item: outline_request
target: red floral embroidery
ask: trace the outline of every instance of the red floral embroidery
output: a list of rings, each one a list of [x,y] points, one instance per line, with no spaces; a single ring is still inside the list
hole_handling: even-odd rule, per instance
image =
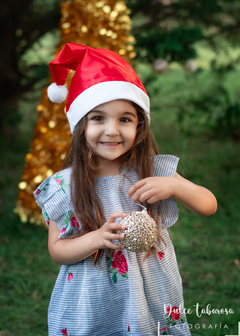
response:
[[[62,330],[61,331],[64,336],[67,336],[67,329],[66,328]]]
[[[130,323],[128,323],[128,333],[130,330]]]
[[[60,186],[61,184],[61,179],[56,179],[56,181]]]
[[[61,234],[65,232],[67,229],[70,223],[72,227],[69,233],[68,233],[69,235],[73,233],[74,231],[74,229],[73,228],[76,227],[78,228],[79,226],[79,224],[75,216],[73,211],[71,210],[69,211],[67,211],[69,212],[65,214],[65,220],[61,224],[66,226],[62,228],[60,232]]]
[[[159,252],[157,253],[160,260],[162,260],[164,256],[164,252]]]
[[[167,314],[171,316],[173,320],[179,320],[180,316],[180,312],[177,306],[172,307],[172,308],[169,306],[166,308]]]
[[[74,277],[72,273],[68,273],[68,282],[72,280]]]
[[[40,195],[41,190],[37,189],[34,191],[34,194],[38,195],[39,193]]]
[[[75,215],[70,218],[71,224],[73,227],[79,227],[78,221],[77,220],[75,216]]]
[[[163,328],[159,331],[163,334],[161,335],[168,335],[168,330],[165,326],[165,328]]]
[[[186,318],[184,317],[180,318],[180,312],[177,306],[172,306],[174,307],[168,306],[167,305],[166,311],[167,315],[166,317],[167,323],[165,324],[172,326],[182,323],[186,322]]]
[[[47,225],[48,227],[49,225],[50,219],[47,213],[48,212],[44,212],[43,215],[45,221]]]
[[[59,186],[60,186],[63,192],[66,193],[64,188],[71,186],[69,185],[71,184],[66,184],[64,179],[63,176],[58,175],[61,173],[57,173],[57,175],[54,175],[54,178]]]
[[[126,259],[124,255],[121,250],[117,252],[115,251],[110,249],[110,255],[108,256],[106,256],[107,261],[109,270],[110,273],[114,273],[113,274],[112,278],[114,283],[117,283],[117,275],[118,273],[122,275],[123,278],[128,278],[128,272],[127,274],[128,268],[128,267]]]
[[[68,282],[72,280],[74,277],[72,272],[70,272],[70,264],[68,267]]]
[[[128,267],[126,259],[122,251],[118,251],[118,252],[113,251],[112,258],[112,262],[111,264],[112,268],[117,269],[117,271],[121,274],[125,275],[127,273],[128,269]]]

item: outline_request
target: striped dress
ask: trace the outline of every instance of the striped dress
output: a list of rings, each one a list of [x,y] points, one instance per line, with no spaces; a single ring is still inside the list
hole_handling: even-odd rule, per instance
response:
[[[104,254],[99,264],[95,267],[91,256],[78,263],[62,266],[56,281],[50,301],[48,313],[49,336],[144,336],[163,335],[186,336],[191,335],[188,326],[184,309],[182,290],[182,283],[173,246],[167,230],[178,218],[178,209],[173,199],[169,198],[161,202],[161,218],[158,224],[164,242],[156,242],[154,253],[144,261],[147,252],[130,252],[125,249],[119,250],[113,250],[105,249]],[[45,180],[34,193],[37,203],[41,208],[47,224],[51,218],[59,226],[60,236],[63,239],[78,232],[81,224],[75,216],[73,202],[70,196],[70,169],[65,169]],[[140,206],[132,202],[126,195],[130,187],[139,180],[135,171],[128,172],[128,179],[124,175],[127,169],[126,167],[120,175],[96,178],[96,189],[103,206],[106,220],[112,212],[123,211],[127,213],[141,210]],[[153,162],[153,176],[159,176],[174,177],[179,158],[168,155],[156,155]]]

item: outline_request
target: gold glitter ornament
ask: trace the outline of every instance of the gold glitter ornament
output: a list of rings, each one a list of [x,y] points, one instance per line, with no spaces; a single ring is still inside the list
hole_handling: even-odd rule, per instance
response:
[[[124,224],[127,229],[118,231],[118,234],[123,233],[125,237],[120,241],[123,246],[128,250],[132,252],[141,252],[146,251],[151,248],[157,239],[158,235],[158,230],[157,225],[153,218],[147,213],[146,209],[140,211],[135,211],[123,218],[120,222],[123,226]]]

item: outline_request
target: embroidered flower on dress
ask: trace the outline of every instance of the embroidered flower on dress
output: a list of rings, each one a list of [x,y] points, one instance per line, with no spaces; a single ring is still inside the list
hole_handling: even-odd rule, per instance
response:
[[[165,253],[161,251],[157,251],[159,252],[156,251],[160,248],[158,246],[158,249],[155,245],[154,247],[154,251],[155,250],[158,256],[159,260],[163,260]]]
[[[72,280],[74,277],[72,273],[68,273],[68,282]]]
[[[172,309],[169,305],[166,309],[167,314],[171,316],[173,320],[179,320],[180,314],[179,310],[177,306],[172,307]]]
[[[38,187],[34,192],[35,195],[39,195],[41,192],[42,191],[46,191],[47,189],[46,188],[49,184],[50,183],[46,183],[44,188],[40,189]]]
[[[71,223],[73,227],[79,227],[79,225],[75,216],[74,214],[70,219]]]
[[[70,282],[74,277],[72,272],[70,272],[70,264],[68,267],[68,282]]]
[[[164,256],[164,252],[159,252],[157,253],[160,260],[162,260]]]
[[[128,332],[130,332],[130,323],[128,323]]]
[[[71,211],[67,211],[69,212],[65,214],[65,219],[62,223],[63,227],[65,224],[65,228],[64,226],[60,231],[61,234],[65,232],[67,229],[69,224],[71,223],[72,227],[79,227],[79,224],[75,216],[73,211],[69,210]],[[72,229],[69,233],[70,234],[68,235],[73,234],[74,230]]]
[[[73,335],[69,334],[68,335],[67,328],[63,329],[61,331],[64,336],[71,336]]]
[[[64,188],[71,186],[69,185],[71,184],[66,184],[64,179],[62,175],[61,177],[58,172],[57,175],[54,176],[54,178],[59,185],[60,185],[62,190],[63,190],[64,193],[66,193]]]
[[[113,250],[110,249],[110,256],[107,256],[107,257],[109,272],[114,274],[112,278],[115,284],[116,282],[117,284],[117,273],[121,274],[123,278],[128,278],[128,272],[127,274],[128,268],[128,267],[126,259],[122,251],[120,250],[117,252]]]
[[[47,225],[48,227],[49,225],[50,219],[46,211],[45,213],[44,211],[43,216]]]
[[[183,323],[187,320],[184,318],[180,318],[180,312],[177,306],[172,306],[174,307],[169,306],[166,308],[167,318],[166,316],[167,321],[167,325],[173,326],[180,323]]]
[[[67,336],[67,329],[66,328],[62,330],[61,331],[64,336]]]
[[[168,329],[167,328],[163,328],[160,330],[162,336],[163,335],[170,335],[168,333]]]
[[[122,274],[126,274],[128,270],[128,267],[125,256],[124,255],[121,250],[117,251],[119,252],[113,251],[112,256],[112,262],[111,264],[112,268],[117,269],[118,272]]]

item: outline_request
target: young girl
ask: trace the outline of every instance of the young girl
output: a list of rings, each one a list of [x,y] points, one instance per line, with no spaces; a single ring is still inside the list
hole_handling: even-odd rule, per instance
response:
[[[59,55],[49,64],[55,83],[50,86],[48,92],[50,99],[56,102],[62,102],[66,97],[65,82],[70,69],[76,70],[69,91],[67,103],[67,115],[73,135],[71,145],[65,160],[63,170],[45,180],[35,192],[36,199],[49,226],[49,251],[53,261],[62,266],[53,291],[49,307],[48,323],[50,336],[70,335],[74,336],[173,335],[190,335],[183,304],[182,285],[175,254],[167,229],[177,221],[178,210],[172,198],[180,202],[193,212],[206,217],[216,212],[217,201],[211,192],[186,180],[176,173],[178,158],[168,155],[159,155],[149,127],[149,99],[141,82],[131,67],[118,55],[108,50],[91,48],[71,43],[65,45]],[[127,251],[121,243],[124,236],[116,232],[126,228],[118,221],[133,211],[141,211],[143,204],[148,211],[158,224],[159,239],[149,251],[136,253]]]

